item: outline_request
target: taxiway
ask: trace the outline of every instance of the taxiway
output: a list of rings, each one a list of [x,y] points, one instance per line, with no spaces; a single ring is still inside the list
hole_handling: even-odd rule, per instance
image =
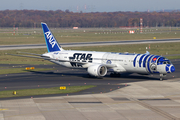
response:
[[[43,87],[54,87],[70,85],[109,85],[107,84],[112,85],[123,84],[132,82],[145,81],[159,81],[159,74],[155,75],[148,75],[128,74],[122,74],[120,78],[119,77],[111,78],[109,74],[102,78],[103,79],[89,77],[86,70],[84,69],[71,69],[54,64],[52,65],[36,65],[32,67],[39,68],[51,68],[56,70],[37,72],[33,71],[25,73],[12,74],[4,75],[0,75],[0,90],[5,90],[6,86],[6,90],[21,89],[26,89],[37,88],[38,86]],[[180,78],[180,63],[179,65],[180,60],[172,60],[172,62],[177,70],[173,73],[168,75],[163,79],[166,80],[176,78]],[[20,68],[31,67],[28,65],[15,65],[3,64],[0,66],[4,67],[15,68]]]
[[[105,45],[113,45],[128,44],[136,44],[151,43],[160,43],[175,42],[180,42],[180,39],[153,39],[149,40],[130,40],[114,41],[110,41],[94,42],[86,42],[70,43],[61,43],[59,44],[63,47],[72,47],[87,46],[95,46],[102,45],[100,46]],[[46,48],[46,44],[26,44],[24,45],[0,45],[0,50],[6,50],[21,49],[27,49],[42,48]]]
[[[24,120],[28,119],[49,120],[55,119],[72,120],[114,120],[130,120],[128,119],[137,120],[149,120],[153,119],[164,120],[176,120],[180,119],[180,77],[180,60],[172,60],[172,63],[176,66],[176,71],[166,77],[164,81],[159,81],[159,75],[154,75],[144,76],[136,74],[128,75],[124,74],[119,78],[112,78],[108,75],[101,79],[89,78],[85,70],[74,69],[70,69],[55,65],[38,65],[34,68],[56,68],[56,70],[39,72],[33,72],[14,74],[0,75],[0,90],[11,90],[32,88],[45,87],[51,87],[74,85],[97,85],[97,87],[79,92],[74,94],[69,94],[45,96],[29,96],[15,99],[13,98],[0,99],[0,120]],[[29,65],[14,65],[4,64],[3,67],[25,67]]]

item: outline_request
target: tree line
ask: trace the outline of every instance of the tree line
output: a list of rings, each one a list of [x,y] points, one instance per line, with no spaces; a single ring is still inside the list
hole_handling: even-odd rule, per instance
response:
[[[143,18],[143,27],[161,27],[161,26],[165,27],[170,26],[175,27],[179,27],[180,25],[180,12],[178,11],[166,12],[120,12],[122,11],[116,12],[98,12],[84,13],[82,12],[78,13],[70,12],[69,10],[63,11],[60,10],[54,11],[30,10],[3,10],[5,11],[0,11],[0,27],[14,27],[12,26],[19,27],[41,27],[41,22],[45,22],[47,23],[49,27],[139,27],[140,23],[140,18]]]

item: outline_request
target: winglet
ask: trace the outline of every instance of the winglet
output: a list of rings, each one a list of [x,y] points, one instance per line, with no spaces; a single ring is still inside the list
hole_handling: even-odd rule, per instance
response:
[[[46,23],[41,22],[42,27],[44,34],[45,39],[47,48],[48,50],[48,52],[61,51],[63,50],[60,45],[59,45],[57,41],[48,27]]]

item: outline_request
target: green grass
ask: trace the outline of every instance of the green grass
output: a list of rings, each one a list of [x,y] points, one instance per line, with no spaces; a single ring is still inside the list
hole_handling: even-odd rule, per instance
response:
[[[50,28],[59,43],[79,42],[84,42],[103,41],[108,41],[127,40],[134,40],[153,39],[154,36],[158,39],[178,38],[180,38],[180,33],[179,29],[175,28],[170,29],[168,28],[152,28],[144,29],[144,32],[141,34],[139,34],[139,31],[135,29],[136,30],[135,34],[130,34],[128,33],[129,29],[113,28],[81,28],[78,30],[73,30],[72,28],[66,29],[57,28],[59,29]],[[0,39],[0,45],[20,44],[34,44],[45,43],[44,37],[42,29],[24,29],[20,28],[18,32],[17,31],[15,35],[12,34],[13,30],[11,29],[0,29]]]
[[[0,68],[0,74],[8,74],[17,73],[21,73],[33,71],[42,71],[53,70],[55,69],[47,68],[36,68],[33,70],[25,70],[25,68],[5,68],[7,69],[3,68],[4,69]]]
[[[67,85],[66,90],[60,90],[59,87],[46,88],[30,89],[16,90],[12,90],[0,91],[0,98],[18,97],[27,96],[43,95],[59,94],[69,93],[73,93],[81,91],[87,89],[92,88],[97,86],[91,85],[87,85],[85,86],[68,86]],[[16,91],[17,94],[15,95],[13,95],[13,91]]]
[[[46,49],[25,49],[23,50],[1,50],[0,53],[0,64],[34,64],[32,65],[37,64],[52,64],[51,62],[41,59],[37,59],[25,57],[19,57],[15,56],[7,55],[4,53],[15,54],[18,52],[16,51],[20,51],[32,53],[42,54],[46,52],[48,50]]]
[[[165,55],[169,55],[178,54],[175,56],[168,56],[165,58],[172,59],[180,59],[180,52],[179,47],[180,49],[180,44],[179,42],[175,43],[174,42],[172,43],[165,43],[147,44],[139,44],[125,45],[121,45],[103,46],[93,46],[87,47],[89,46],[84,47],[80,47],[64,48],[67,49],[78,50],[93,51],[112,52],[120,52],[139,53],[145,53],[146,51],[146,47],[148,47],[148,49],[150,44],[150,48],[150,49],[147,50],[151,53],[150,54],[160,55],[164,56]],[[30,65],[38,64],[54,64],[50,62],[45,60],[32,58],[20,57],[8,55],[5,55],[5,53],[16,54],[16,51],[14,50],[3,50],[5,51],[0,51],[0,64],[32,64]],[[1,67],[0,70],[0,74],[7,74],[16,73],[29,72],[24,69],[26,68],[10,68],[6,69]],[[22,51],[31,53],[35,53],[39,54],[44,53],[46,52],[46,48],[42,49],[30,49],[20,50]],[[53,70],[51,69],[47,69],[37,68],[39,69],[35,69],[35,71],[40,71],[49,70]]]
[[[178,56],[166,56],[167,59],[180,59],[180,55],[176,55]]]
[[[163,43],[147,44],[135,44],[121,45],[99,46],[82,47],[75,47],[70,49],[74,50],[78,50],[95,51],[99,51],[108,52],[106,51],[113,52],[123,52],[136,53],[140,53],[142,54],[146,52],[146,47],[148,48],[147,51],[151,52],[149,53],[151,54],[160,55],[164,56],[162,55],[167,55],[180,54],[180,42],[174,43],[175,42],[171,43]],[[173,57],[175,56],[169,56],[169,58]],[[150,45],[150,50],[149,48]]]
[[[167,55],[180,54],[180,49],[179,51],[180,45],[180,43],[179,42],[175,43],[174,42],[172,43],[165,43],[147,44],[139,44],[125,45],[121,45],[103,46],[93,46],[87,47],[89,46],[83,47],[79,47],[63,48],[66,49],[77,50],[94,51],[111,52],[118,52],[141,53],[145,53],[146,51],[146,47],[148,47],[148,49],[150,44],[150,48],[150,49],[147,50],[151,53],[150,54],[162,55]],[[14,54],[16,54],[16,51],[14,50],[3,50],[5,51],[0,51],[0,64],[53,64],[50,62],[45,60],[32,58],[20,57],[8,55],[5,55],[5,53]],[[43,49],[31,49],[19,50],[22,51],[32,53],[34,53],[41,54],[46,52],[48,50],[45,48]],[[172,58],[172,59],[176,56],[169,56],[166,58]]]
[[[129,34],[128,31],[129,30],[117,28],[81,28],[77,30],[69,29],[55,29],[53,28],[51,29],[59,43],[68,42],[82,42],[103,41],[126,40],[132,40],[153,39],[154,36],[158,39],[176,38],[180,38],[180,33],[179,28],[155,28],[143,29],[146,30],[143,34],[139,34],[139,31],[136,30],[136,34]],[[91,51],[114,52],[119,52],[140,53],[145,53],[146,51],[146,46],[152,48],[147,50],[151,53],[149,54],[163,55],[161,56],[167,55],[180,54],[180,42],[175,42],[177,43],[172,43],[140,44],[123,45],[101,46],[79,47],[63,48],[65,49],[78,50]],[[22,28],[14,35],[12,34],[13,30],[11,29],[0,29],[0,45],[23,44],[34,44],[43,43],[45,44],[44,36],[42,30],[43,29],[22,29]],[[18,51],[28,52],[31,53],[42,54],[47,52],[46,48],[42,49],[35,49],[13,50],[4,50],[0,51],[0,64],[29,64],[33,65],[42,64],[54,64],[50,62],[45,60],[32,58],[20,57],[15,56],[5,55],[5,53],[14,54]],[[4,74],[25,72],[24,70],[20,69],[9,68],[9,69],[0,68],[1,75],[2,74]],[[175,55],[177,56],[167,56],[168,59],[179,59],[180,55]],[[46,70],[44,69],[39,69],[39,71],[42,70]]]

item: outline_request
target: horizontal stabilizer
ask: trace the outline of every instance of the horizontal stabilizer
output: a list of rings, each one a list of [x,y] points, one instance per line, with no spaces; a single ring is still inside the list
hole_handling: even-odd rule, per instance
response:
[[[37,54],[33,53],[22,52],[18,51],[17,53],[29,54],[30,55],[41,56],[41,54]]]

